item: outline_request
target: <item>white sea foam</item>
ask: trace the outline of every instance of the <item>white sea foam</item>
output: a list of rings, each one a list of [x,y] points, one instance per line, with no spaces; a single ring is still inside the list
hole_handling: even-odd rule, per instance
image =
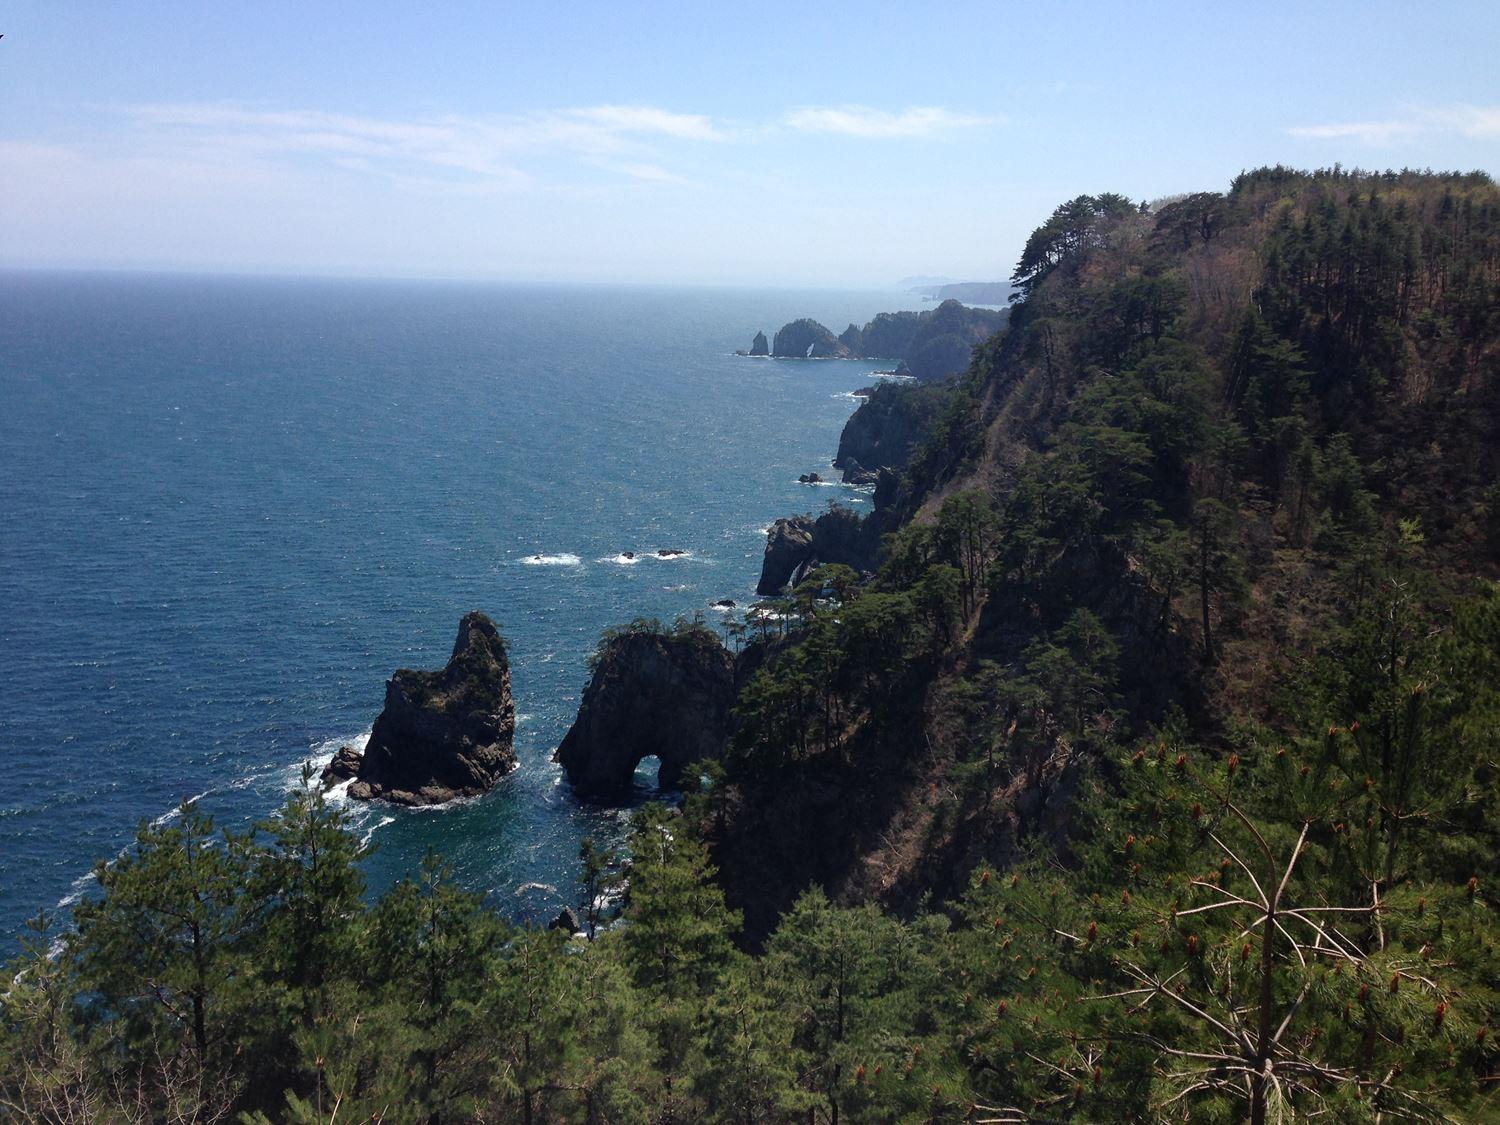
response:
[[[361,842],[363,846],[368,847],[376,831],[389,824],[394,823],[395,817],[391,815],[384,815],[373,825],[365,832],[361,838]]]
[[[562,553],[549,555],[538,553],[519,560],[525,565],[538,566],[576,567],[581,566],[581,559],[577,554],[569,553]]]

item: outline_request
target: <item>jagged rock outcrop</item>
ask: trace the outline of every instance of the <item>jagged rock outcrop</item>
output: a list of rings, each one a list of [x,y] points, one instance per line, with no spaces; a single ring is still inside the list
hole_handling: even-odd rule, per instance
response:
[[[654,754],[660,761],[659,783],[666,788],[677,785],[685,768],[693,762],[722,757],[730,731],[730,712],[735,696],[735,659],[707,629],[673,632],[633,630],[609,636],[602,642],[576,718],[554,755],[577,793],[592,798],[608,798],[627,791],[640,760]]]
[[[773,596],[783,591],[794,573],[810,556],[814,522],[809,516],[794,516],[777,519],[768,532],[761,574],[756,593],[762,596]]]
[[[362,759],[362,753],[351,746],[345,745],[340,747],[321,773],[321,779],[325,785],[350,780],[357,776]]]
[[[950,396],[946,388],[887,383],[876,387],[846,423],[841,435],[834,467],[841,469],[845,483],[874,483],[880,469],[904,470],[915,450],[931,431]]]
[[[804,318],[789,323],[776,333],[772,353],[776,357],[843,358],[850,356],[850,349],[828,329],[816,321]]]
[[[560,931],[570,936],[581,931],[583,927],[572,907],[565,905],[547,927],[549,931]]]
[[[856,325],[852,323],[837,337],[847,347],[852,355],[864,355],[865,351],[862,330]]]
[[[872,569],[879,546],[878,517],[863,519],[850,508],[834,507],[816,518],[801,516],[778,519],[769,531],[757,593],[762,596],[773,596],[796,584],[806,572],[821,564],[844,564],[859,570]]]
[[[770,352],[768,339],[763,331],[757,331],[748,354],[752,356],[768,356]]]
[[[483,793],[518,763],[513,749],[515,714],[505,643],[491,619],[476,610],[463,616],[448,664],[440,671],[398,670],[387,683],[384,707],[376,721],[348,794],[355,799],[380,799],[404,805],[429,805]]]

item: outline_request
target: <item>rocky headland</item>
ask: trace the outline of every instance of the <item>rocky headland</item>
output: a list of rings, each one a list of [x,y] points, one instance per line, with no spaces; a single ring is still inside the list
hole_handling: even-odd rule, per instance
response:
[[[967,307],[956,300],[946,300],[933,310],[881,313],[862,327],[852,324],[838,335],[817,321],[805,318],[790,322],[777,332],[770,355],[785,358],[833,358],[886,359],[899,362],[895,372],[925,381],[938,380],[967,368],[973,348],[1004,326],[1008,311]],[[758,332],[747,355],[764,355],[765,335]]]
[[[650,755],[660,759],[659,785],[676,786],[686,768],[694,762],[722,757],[730,729],[730,710],[736,694],[734,658],[705,627],[689,627],[671,631],[643,623],[603,638],[575,721],[555,753],[576,793],[589,798],[608,798],[627,791],[639,762]]]
[[[492,620],[478,610],[463,616],[449,661],[438,671],[397,670],[387,683],[385,701],[362,756],[349,747],[342,748],[324,773],[325,781],[353,777],[347,793],[356,800],[378,799],[409,806],[431,805],[484,793],[518,764],[513,748],[515,714],[508,658],[504,641]]]
[[[784,358],[848,358],[853,354],[831,331],[817,321],[804,318],[789,323],[776,333],[772,351],[773,356]]]

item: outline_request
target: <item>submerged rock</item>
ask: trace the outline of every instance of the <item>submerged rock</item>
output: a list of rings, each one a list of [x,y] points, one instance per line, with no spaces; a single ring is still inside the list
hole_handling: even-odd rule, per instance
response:
[[[515,714],[508,659],[503,638],[487,616],[476,611],[463,616],[449,662],[441,671],[398,670],[387,683],[385,705],[376,722],[348,795],[357,799],[381,799],[404,805],[430,805],[485,792],[518,763],[513,749]]]
[[[664,787],[675,786],[690,763],[722,757],[730,729],[730,709],[735,697],[734,658],[707,629],[671,633],[637,629],[608,637],[601,645],[576,718],[555,754],[576,793],[602,799],[627,791],[641,759],[654,755],[660,760],[659,783]]]

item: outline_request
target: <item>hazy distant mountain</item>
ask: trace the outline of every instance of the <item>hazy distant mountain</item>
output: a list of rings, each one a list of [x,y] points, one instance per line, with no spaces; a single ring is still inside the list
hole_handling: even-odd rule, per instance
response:
[[[989,305],[1007,305],[1016,292],[1015,286],[1006,281],[990,281],[986,282],[970,281],[956,282],[945,279],[935,279],[931,281],[918,281],[914,279],[902,279],[904,287],[925,297],[936,300],[954,299],[968,304]],[[909,285],[905,285],[905,281],[914,281]]]

